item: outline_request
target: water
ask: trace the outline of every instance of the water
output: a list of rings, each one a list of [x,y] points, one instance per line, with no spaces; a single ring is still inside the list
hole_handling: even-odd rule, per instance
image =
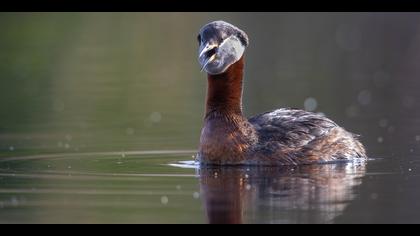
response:
[[[415,216],[417,212],[413,210],[418,206],[415,196],[411,196],[413,188],[417,185],[419,163],[413,163],[409,169],[399,169],[397,163],[389,163],[383,160],[370,160],[368,166],[363,163],[346,163],[292,167],[200,167],[192,161],[185,161],[193,152],[186,150],[174,152],[138,152],[126,153],[123,158],[121,153],[88,153],[4,158],[0,163],[0,215],[1,223],[25,222],[30,223],[303,223],[400,222],[417,222],[417,218],[405,215],[408,211]],[[405,202],[396,203],[399,211],[384,205],[391,206],[395,198],[402,196],[409,199]],[[382,181],[387,181],[388,188],[381,188]]]
[[[163,223],[167,222],[182,223],[199,223],[204,222],[203,216],[199,217],[201,212],[200,201],[193,196],[197,189],[197,175],[192,171],[180,168],[173,168],[167,165],[174,161],[174,157],[184,157],[191,154],[187,151],[180,153],[156,152],[152,154],[130,153],[121,158],[121,153],[108,153],[68,155],[57,155],[14,158],[2,161],[0,165],[1,171],[0,177],[2,186],[0,190],[1,202],[0,218],[2,223],[26,222],[37,223],[137,223]],[[193,214],[197,218],[190,218]]]
[[[419,186],[420,177],[420,114],[417,108],[420,100],[419,59],[420,14],[412,13],[131,13],[1,13],[0,63],[0,223],[311,223],[420,223]],[[244,112],[248,116],[279,107],[294,107],[322,112],[350,131],[360,134],[371,159],[366,163],[356,163],[274,168],[198,168],[192,161],[198,142],[203,115],[206,81],[197,61],[196,32],[202,25],[214,19],[224,19],[238,25],[248,33],[251,43],[246,53],[246,75],[244,97]]]

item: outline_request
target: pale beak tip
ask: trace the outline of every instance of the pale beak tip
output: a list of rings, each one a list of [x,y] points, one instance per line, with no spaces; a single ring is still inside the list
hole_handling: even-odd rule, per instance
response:
[[[201,72],[205,69],[208,64],[216,59],[216,54],[213,55],[206,61],[202,67],[200,72]]]

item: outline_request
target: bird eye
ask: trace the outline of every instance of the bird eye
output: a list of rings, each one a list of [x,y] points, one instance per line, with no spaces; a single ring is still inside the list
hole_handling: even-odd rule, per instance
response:
[[[201,36],[200,33],[197,37],[198,42],[201,43]]]

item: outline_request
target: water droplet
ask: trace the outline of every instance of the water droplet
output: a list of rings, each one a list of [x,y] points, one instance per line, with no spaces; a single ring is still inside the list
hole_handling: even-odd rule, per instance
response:
[[[193,194],[193,198],[196,199],[197,199],[201,196],[200,195],[198,192],[194,192]]]
[[[420,142],[420,135],[416,135],[415,138],[416,141],[419,142]]]
[[[247,174],[245,174],[245,178],[248,179],[249,177],[249,175]]]
[[[125,153],[122,153],[121,156],[123,158],[125,158],[126,154],[125,156]]]
[[[66,168],[70,169],[73,167],[69,166]]]
[[[65,134],[65,139],[70,142],[72,139],[73,138],[72,135],[68,134],[66,136]]]
[[[70,148],[70,144],[66,143],[64,145],[65,149],[69,149]]]
[[[410,168],[407,170],[410,172],[413,170]]]
[[[249,184],[247,184],[245,188],[247,189],[245,190],[251,190],[251,185]]]
[[[366,90],[362,90],[364,91],[359,92],[358,97],[358,102],[362,105],[366,105],[370,104],[371,100],[371,95],[370,91]]]
[[[14,151],[15,150],[14,146],[10,146],[9,149],[10,151]]]
[[[181,186],[179,185],[177,185],[176,188],[177,190],[181,190]]]
[[[379,124],[379,126],[383,128],[387,126],[388,124],[388,120],[384,118],[382,119],[380,119]]]
[[[310,111],[314,111],[317,107],[318,103],[317,105],[317,100],[315,98],[309,97],[310,98],[306,98],[304,102],[304,106],[305,110]]]
[[[167,196],[162,196],[161,199],[161,203],[164,205],[168,204],[169,200]]]
[[[152,112],[150,115],[149,119],[154,123],[158,123],[160,122],[162,118],[161,113],[157,112]]]
[[[383,137],[378,137],[377,140],[378,143],[382,143],[384,141]]]
[[[410,153],[413,153],[414,151],[414,149],[410,149]]]

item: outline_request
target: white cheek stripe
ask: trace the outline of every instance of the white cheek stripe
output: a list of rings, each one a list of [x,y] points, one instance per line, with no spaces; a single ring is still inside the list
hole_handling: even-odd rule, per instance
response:
[[[239,60],[242,55],[243,55],[245,48],[236,36],[231,36],[227,38],[219,45],[219,50],[228,50],[229,44],[233,48],[235,52],[234,55],[237,57],[234,59]]]
[[[245,48],[240,41],[236,36],[230,36],[221,43],[218,49],[219,52],[224,51],[226,55],[233,55],[235,59],[228,64],[224,65],[223,71],[221,71],[222,73],[227,70],[228,67],[238,61],[242,56],[245,50]],[[220,63],[223,64],[223,62]]]

